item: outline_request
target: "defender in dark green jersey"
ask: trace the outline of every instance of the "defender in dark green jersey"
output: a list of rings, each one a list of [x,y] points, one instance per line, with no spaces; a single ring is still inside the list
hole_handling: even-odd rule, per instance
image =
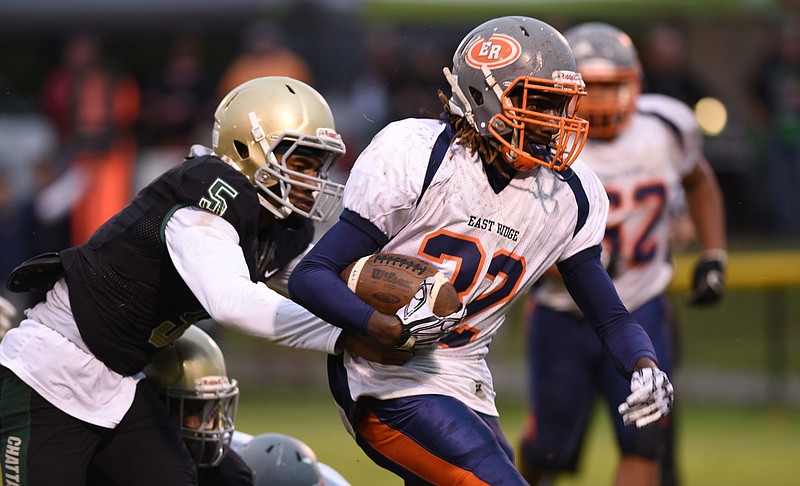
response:
[[[343,336],[340,329],[326,324],[280,294],[292,267],[312,242],[312,221],[325,221],[338,207],[343,186],[328,180],[329,169],[346,150],[325,99],[308,85],[289,78],[273,77],[250,80],[227,95],[216,110],[211,148],[194,147],[190,157],[152,182],[126,207],[97,230],[87,242],[54,255],[44,255],[20,266],[8,280],[9,289],[24,291],[44,285],[52,286],[44,300],[28,310],[21,324],[7,333],[0,345],[0,437],[13,451],[2,464],[5,484],[84,485],[90,467],[112,480],[123,484],[180,485],[197,483],[196,467],[164,405],[141,373],[154,356],[198,320],[210,317],[222,325],[289,346],[332,353],[346,346],[385,362],[402,362],[410,355],[366,341],[363,336]]]

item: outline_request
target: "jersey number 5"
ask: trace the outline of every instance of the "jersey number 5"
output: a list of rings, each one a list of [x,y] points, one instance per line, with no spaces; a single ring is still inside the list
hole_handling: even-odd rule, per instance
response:
[[[219,216],[223,216],[228,207],[226,196],[232,200],[236,198],[239,192],[222,179],[217,178],[208,189],[209,198],[203,197],[199,202],[199,206],[204,209],[208,210]]]
[[[202,319],[208,318],[208,314],[203,310],[201,311],[192,311],[182,314],[179,318],[180,324],[170,321],[164,321],[152,331],[148,342],[153,346],[157,348],[163,348],[181,336],[188,327]]]

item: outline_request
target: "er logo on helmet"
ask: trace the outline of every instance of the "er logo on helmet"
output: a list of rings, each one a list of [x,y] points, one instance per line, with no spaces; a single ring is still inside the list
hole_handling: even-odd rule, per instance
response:
[[[473,41],[467,48],[465,58],[467,63],[474,68],[479,69],[484,65],[491,69],[500,68],[509,65],[518,59],[521,53],[521,46],[516,40],[509,36],[502,34],[493,34],[487,39],[480,37]]]

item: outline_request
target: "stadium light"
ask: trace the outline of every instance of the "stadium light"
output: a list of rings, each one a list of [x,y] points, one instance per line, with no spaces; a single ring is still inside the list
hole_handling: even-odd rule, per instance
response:
[[[695,116],[703,133],[708,136],[717,136],[724,130],[727,123],[727,110],[724,104],[718,99],[711,97],[706,97],[699,100],[694,107]]]

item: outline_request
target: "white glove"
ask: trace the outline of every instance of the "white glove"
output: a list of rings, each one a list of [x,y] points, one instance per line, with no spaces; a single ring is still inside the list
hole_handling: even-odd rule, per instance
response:
[[[401,337],[395,347],[402,350],[408,350],[418,346],[424,346],[434,344],[440,339],[448,335],[452,330],[466,315],[466,307],[462,304],[457,311],[447,316],[441,317],[433,314],[433,307],[438,289],[442,285],[441,276],[437,279],[438,275],[425,278],[419,287],[415,295],[407,305],[399,309],[396,314],[400,319],[403,327]]]
[[[14,319],[17,315],[17,311],[16,307],[3,297],[0,297],[0,340],[4,336],[6,332],[12,328],[16,323]]]
[[[673,387],[665,373],[657,368],[648,367],[635,372],[632,377],[630,388],[632,393],[627,397],[625,402],[619,405],[618,410],[622,416],[625,426],[635,424],[637,428],[641,428],[654,422],[667,415],[671,409],[673,401]]]

